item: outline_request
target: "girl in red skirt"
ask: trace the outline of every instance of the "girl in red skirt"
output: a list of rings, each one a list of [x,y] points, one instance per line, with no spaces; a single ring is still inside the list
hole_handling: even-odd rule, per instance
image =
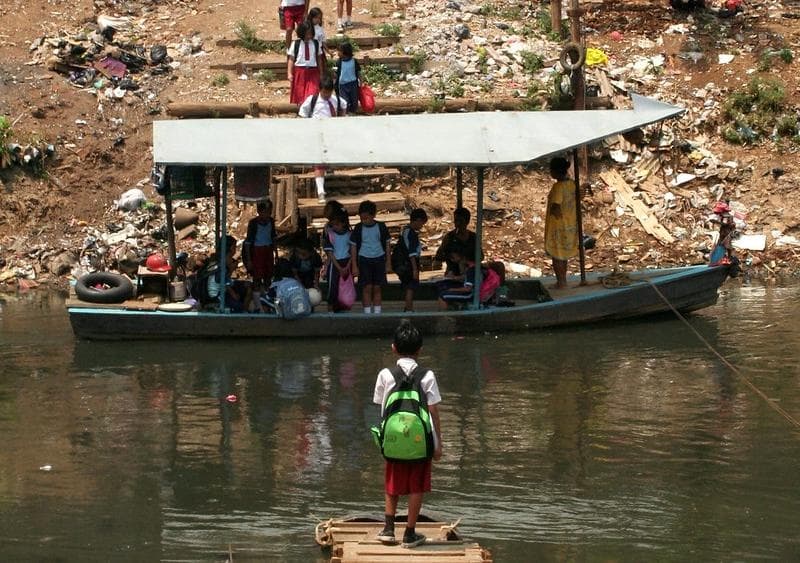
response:
[[[325,70],[325,61],[322,55],[322,46],[314,37],[314,28],[306,23],[302,23],[297,26],[296,32],[298,37],[289,47],[287,51],[288,59],[287,72],[289,81],[291,85],[290,92],[290,103],[302,104],[308,97],[318,93],[320,78]]]
[[[247,235],[244,243],[243,254],[246,269],[252,276],[257,289],[269,287],[272,278],[274,264],[277,257],[276,232],[272,212],[272,202],[268,200],[257,204],[258,215],[248,223]]]

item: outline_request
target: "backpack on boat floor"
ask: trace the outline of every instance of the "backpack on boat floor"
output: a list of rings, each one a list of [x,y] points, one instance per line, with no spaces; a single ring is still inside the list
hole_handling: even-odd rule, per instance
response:
[[[408,375],[398,366],[391,367],[390,371],[395,380],[395,386],[387,398],[380,427],[372,427],[371,431],[384,457],[389,461],[412,462],[424,461],[433,457],[434,447],[432,424],[427,404],[427,398],[421,387],[421,381],[429,369],[418,366]]]

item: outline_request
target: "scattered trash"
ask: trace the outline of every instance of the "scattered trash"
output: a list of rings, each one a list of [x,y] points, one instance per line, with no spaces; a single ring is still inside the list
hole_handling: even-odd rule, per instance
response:
[[[730,54],[719,54],[718,56],[718,60],[719,64],[728,64],[734,60],[735,56]]]

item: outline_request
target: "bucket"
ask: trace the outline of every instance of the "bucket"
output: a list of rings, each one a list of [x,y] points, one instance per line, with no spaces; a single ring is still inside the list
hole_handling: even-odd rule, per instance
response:
[[[171,301],[176,302],[185,301],[187,294],[185,283],[181,281],[170,283],[169,290],[169,296]]]

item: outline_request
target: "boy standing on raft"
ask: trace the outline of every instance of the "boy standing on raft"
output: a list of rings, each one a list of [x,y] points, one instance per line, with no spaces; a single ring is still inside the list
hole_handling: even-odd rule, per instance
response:
[[[381,406],[382,418],[389,407],[394,389],[401,384],[398,380],[402,378],[410,378],[415,382],[413,387],[419,390],[421,403],[425,402],[432,426],[433,444],[432,459],[439,461],[442,453],[442,441],[438,408],[441,398],[433,371],[418,367],[416,358],[422,346],[423,341],[419,330],[408,321],[404,319],[395,331],[392,349],[398,357],[395,368],[384,368],[379,372],[375,387],[373,401]],[[422,505],[424,493],[430,492],[432,460],[428,458],[417,461],[392,461],[387,459],[385,463],[385,528],[376,536],[380,542],[395,543],[395,518],[400,496],[408,496],[408,514],[401,547],[410,548],[423,544],[426,539],[424,535],[416,533],[415,527]]]

